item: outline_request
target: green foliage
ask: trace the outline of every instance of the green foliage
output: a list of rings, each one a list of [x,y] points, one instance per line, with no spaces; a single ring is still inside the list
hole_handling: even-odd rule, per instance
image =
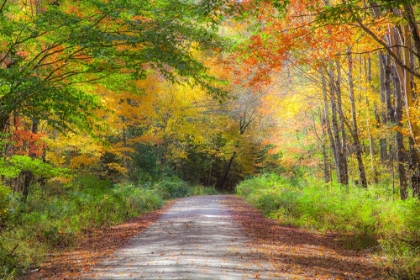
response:
[[[130,172],[130,178],[132,181],[143,182],[153,181],[157,180],[162,175],[160,171],[160,167],[158,163],[157,155],[154,146],[140,143],[135,143],[134,147],[136,151],[132,156],[132,164],[133,172]]]
[[[4,186],[0,183],[0,229],[7,220],[9,216],[10,202],[10,195],[11,193],[10,189]]]
[[[163,202],[161,195],[154,191],[142,188],[134,187],[126,187],[124,191],[132,194],[128,197],[127,202],[130,209],[136,210],[138,214],[144,213],[153,210],[162,206]]]
[[[10,159],[6,160],[3,158],[0,159],[0,175],[9,178],[17,178],[22,171],[30,171],[37,176],[41,176],[45,178],[49,178],[57,176],[64,176],[69,175],[70,170],[65,168],[57,168],[39,159],[32,159],[31,157],[22,155],[13,155]]]
[[[370,186],[368,190],[356,187],[348,187],[334,183],[326,184],[316,179],[300,179],[300,185],[293,184],[291,180],[277,175],[267,175],[260,177],[256,177],[242,182],[237,188],[237,193],[262,211],[268,216],[279,220],[283,223],[296,225],[301,227],[335,231],[343,233],[346,237],[344,241],[348,247],[362,249],[370,247],[375,248],[381,248],[389,260],[385,265],[390,268],[390,272],[393,276],[410,279],[414,279],[420,275],[419,267],[420,257],[420,200],[413,199],[393,201],[389,194],[389,187],[383,186]]]
[[[384,264],[388,267],[391,275],[397,279],[418,279],[420,272],[420,202],[418,199],[410,198],[404,201],[397,201],[385,208],[381,215],[382,226],[379,230],[382,248],[387,254],[387,258]]]
[[[0,242],[0,277],[2,277],[2,279],[14,279],[14,277],[19,273],[16,273],[22,269],[21,264],[15,254],[15,248],[11,249],[3,247],[3,243],[1,239]]]
[[[102,227],[119,223],[127,219],[157,208],[162,205],[162,200],[157,192],[132,185],[112,186],[108,182],[89,177],[77,179],[74,184],[66,186],[59,185],[35,186],[31,188],[29,201],[25,204],[21,202],[18,197],[14,198],[10,206],[4,204],[8,212],[12,213],[5,223],[0,236],[0,255],[5,256],[0,264],[0,278],[4,279],[11,275],[18,274],[24,269],[40,261],[47,250],[71,246],[77,233],[84,229],[96,227]],[[9,192],[0,187],[0,197],[4,192],[6,200]]]
[[[213,187],[210,187],[198,185],[192,187],[189,192],[189,195],[193,196],[206,195],[215,195],[220,193]]]
[[[191,186],[180,179],[175,177],[159,182],[146,184],[138,186],[130,184],[112,185],[109,180],[101,180],[92,176],[77,177],[72,183],[67,185],[51,184],[42,187],[35,185],[31,187],[28,202],[23,204],[17,196],[9,202],[10,190],[0,185],[0,210],[11,215],[1,216],[3,225],[0,235],[0,279],[12,278],[20,274],[25,269],[38,263],[47,251],[72,246],[77,235],[86,229],[111,226],[122,222],[128,219],[158,208],[162,206],[164,199],[194,195],[217,194],[216,190],[212,188],[199,186]]]
[[[191,48],[208,49],[224,47],[224,41],[217,35],[216,28],[219,21],[215,15],[222,7],[222,2],[205,1],[201,2],[172,0],[151,2],[143,0],[139,1],[80,1],[70,4],[50,5],[46,3],[31,3],[27,5],[17,1],[4,1],[0,14],[0,38],[3,44],[0,49],[0,85],[8,85],[0,87],[0,126],[5,126],[4,121],[11,112],[18,112],[25,116],[46,121],[56,129],[65,130],[77,127],[89,131],[96,125],[98,120],[93,113],[97,109],[102,107],[100,99],[86,84],[94,83],[115,91],[132,89],[131,81],[145,78],[145,67],[151,67],[162,73],[168,80],[177,81],[181,77],[191,78],[192,82],[216,94],[225,94],[215,86],[216,78],[207,74],[207,68],[192,56]]]
[[[168,199],[173,198],[184,197],[188,196],[190,188],[190,186],[186,182],[182,180],[177,177],[173,177],[162,181],[155,184],[154,187],[161,195],[163,199]]]
[[[186,182],[182,180],[177,177],[173,177],[166,179],[156,183],[152,187],[152,189],[156,190],[162,197],[164,199],[176,198],[189,196],[196,195],[212,195],[218,193],[216,189],[212,187],[196,186],[192,186]]]

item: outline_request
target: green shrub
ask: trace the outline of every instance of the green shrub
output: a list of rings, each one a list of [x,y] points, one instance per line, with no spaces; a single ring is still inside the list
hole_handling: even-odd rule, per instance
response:
[[[261,177],[245,180],[237,186],[237,193],[259,209],[267,216],[278,219],[282,222],[308,228],[337,231],[347,236],[345,242],[348,247],[360,249],[371,247],[377,248],[379,244],[389,261],[384,265],[390,268],[391,276],[403,279],[417,279],[420,275],[420,203],[419,199],[410,199],[393,201],[394,197],[391,186],[382,185],[370,186],[368,190],[357,187],[347,187],[334,183],[326,184],[316,179],[310,178],[298,182],[295,177],[293,183],[286,178],[273,175],[266,175]]]
[[[186,182],[182,180],[177,177],[173,177],[161,181],[155,184],[154,188],[155,188],[162,197],[164,199],[168,199],[188,196],[190,190],[190,186]]]
[[[10,189],[0,184],[0,228],[2,227],[9,217],[10,215],[10,200],[9,198],[11,193]]]
[[[189,193],[187,194],[193,196],[204,195],[215,195],[220,193],[213,187],[207,187],[199,185],[197,186],[195,186],[191,187]]]
[[[149,188],[155,191],[164,199],[170,199],[174,198],[185,197],[195,195],[211,195],[219,193],[214,187],[192,186],[188,183],[177,177],[170,177],[156,183]]]
[[[0,279],[14,279],[14,277],[21,275],[24,270],[37,262],[41,261],[46,251],[47,246],[37,240],[35,236],[28,232],[28,229],[33,231],[36,227],[32,225],[32,227],[20,228],[7,228],[2,231],[0,238]]]
[[[141,187],[130,184],[120,185],[113,185],[107,180],[100,180],[91,176],[84,176],[67,185],[54,184],[43,186],[32,185],[27,203],[22,203],[19,197],[10,198],[10,189],[0,186],[0,223],[3,227],[0,233],[0,279],[12,278],[18,275],[26,268],[37,264],[48,251],[70,246],[74,243],[77,233],[83,229],[104,227],[120,223],[128,219],[161,207],[165,199],[194,195],[213,194],[217,193],[214,188],[199,186],[191,186],[180,179],[175,177],[155,183],[145,183]]]
[[[308,182],[308,186],[302,187],[298,184],[289,182],[286,178],[271,175],[267,175],[263,177],[251,179],[240,184],[237,188],[238,194],[243,196],[251,203],[263,211],[266,215],[284,220],[284,222],[307,227],[325,230],[338,230],[343,232],[363,235],[372,233],[377,226],[378,214],[377,207],[377,202],[369,197],[369,193],[367,191],[357,188],[350,190],[337,184],[326,185],[318,181]]]
[[[0,242],[0,278],[3,279],[15,279],[13,278],[19,274],[17,272],[21,271],[22,269],[21,265],[15,253],[15,251],[17,247],[15,247],[10,250],[7,249],[3,247],[2,242]]]
[[[18,197],[9,202],[9,189],[0,187],[0,207],[12,213],[5,223],[0,235],[0,279],[5,279],[11,275],[18,275],[24,268],[32,265],[41,260],[41,256],[45,254],[46,250],[71,246],[74,242],[76,233],[82,229],[112,225],[122,222],[127,219],[160,207],[163,200],[156,191],[130,185],[118,186],[112,186],[106,181],[86,177],[77,179],[72,186],[64,186],[57,192],[57,187],[45,186],[47,187],[31,186],[30,196],[27,203],[22,203]]]
[[[130,212],[134,213],[138,213],[138,214],[147,212],[161,207],[163,203],[162,198],[158,195],[156,191],[148,189],[141,188],[129,186],[123,191],[130,194],[127,199],[128,206],[130,210]]]
[[[420,273],[420,202],[418,199],[410,198],[404,201],[397,201],[387,206],[381,213],[381,219],[382,227],[378,230],[379,241],[387,257],[385,263],[389,270],[391,276],[397,279],[419,279]]]

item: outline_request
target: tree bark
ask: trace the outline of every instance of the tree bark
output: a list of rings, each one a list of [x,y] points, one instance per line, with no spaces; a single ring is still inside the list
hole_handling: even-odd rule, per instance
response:
[[[396,154],[398,174],[400,182],[400,196],[403,200],[408,198],[407,185],[407,177],[405,172],[405,168],[404,164],[407,163],[407,159],[403,136],[401,132],[402,125],[403,103],[403,92],[406,93],[406,81],[404,73],[405,70],[408,70],[407,67],[411,70],[410,65],[402,65],[401,63],[397,63],[398,60],[401,61],[400,54],[395,47],[390,49],[389,55],[394,58],[396,63],[393,69],[392,74],[394,82],[395,98],[395,123],[397,127],[395,136],[396,148]],[[398,38],[402,38],[403,36],[397,28],[391,28],[389,34],[389,46],[396,46],[405,42],[399,42]]]
[[[325,126],[325,130],[329,140],[331,149],[333,153],[334,159],[336,165],[337,167],[338,162],[335,143],[331,128],[329,113],[329,105],[327,95],[327,88],[325,76],[321,69],[321,71],[320,71],[322,86],[323,99],[324,105],[323,118],[320,119],[323,120]],[[328,165],[329,174],[330,172],[328,180],[331,180],[332,174],[330,167]],[[327,174],[324,173],[324,176],[327,177]]]
[[[356,148],[355,152],[358,165],[360,184],[365,188],[367,188],[367,182],[365,169],[362,157],[362,148],[360,143],[358,129],[356,113],[355,97],[354,92],[353,69],[353,63],[351,54],[349,49],[347,54],[348,70],[349,90],[349,94],[351,106],[352,124],[352,130],[353,130],[351,134],[353,138],[354,144]]]
[[[376,184],[378,182],[377,173],[374,162],[374,156],[375,152],[374,147],[374,142],[371,131],[371,127],[370,114],[368,113],[366,115],[366,122],[368,134],[369,144],[369,150],[370,160],[371,170],[373,175],[374,181]],[[366,59],[364,59],[365,70],[365,74],[367,78],[367,82],[371,82],[370,77],[369,67],[366,62]],[[365,93],[365,102],[367,110],[369,113],[369,105],[370,107],[369,99],[367,93]],[[368,88],[365,88],[364,91],[367,92]]]
[[[0,133],[2,133],[6,132],[7,126],[9,119],[9,114],[0,113]]]
[[[221,190],[225,190],[224,189],[228,175],[234,160],[236,156],[237,152],[235,151],[232,155],[225,169],[224,174],[221,180],[219,181],[217,189]]]
[[[419,159],[416,148],[415,149],[415,144],[412,138],[409,138],[409,145],[410,163],[410,167],[411,175],[410,173],[411,179],[411,184],[413,192],[413,197],[420,197],[420,184],[419,163]]]
[[[386,109],[382,114],[382,124],[386,124],[390,122],[394,122],[394,110],[391,103],[392,94],[391,87],[391,73],[390,60],[389,55],[385,55],[382,53],[377,54],[379,58],[380,76],[380,90],[381,102]],[[385,163],[390,160],[390,156],[388,152],[389,145],[386,137],[382,136],[380,140],[380,151],[381,163]]]
[[[405,103],[406,112],[410,131],[411,136],[415,145],[420,137],[420,130],[415,122],[413,123],[410,110],[412,108],[415,106],[415,102],[414,93],[412,89],[412,76],[410,72],[404,69],[404,90],[406,102]],[[404,63],[411,67],[411,64],[409,50],[411,47],[411,45],[408,26],[404,26]]]
[[[30,184],[34,176],[33,175],[32,171],[28,170],[26,170],[22,172],[24,176],[24,181],[22,195],[22,202],[26,203],[29,193]],[[38,132],[38,125],[39,121],[36,119],[34,119],[32,125],[32,130],[31,128],[32,135],[37,134]],[[33,143],[30,140],[29,147],[29,155],[33,160],[36,156],[36,154],[34,151],[34,147],[31,146],[35,143]],[[31,139],[32,141],[32,136],[31,135]]]
[[[418,59],[419,64],[420,62],[420,37],[419,30],[417,25],[413,7],[412,5],[404,5],[404,13],[408,23],[408,27],[410,31],[411,35],[412,40],[413,39],[416,52],[416,56]]]
[[[321,147],[323,158],[324,179],[326,183],[327,183],[331,182],[331,178],[330,161],[326,145],[326,137],[327,139],[326,132],[326,124],[325,117],[320,110],[319,115],[321,123]]]
[[[343,125],[341,116],[342,116],[340,109],[341,109],[341,103],[339,98],[341,98],[339,90],[339,85],[336,81],[334,75],[334,69],[331,63],[329,72],[330,84],[330,98],[332,115],[331,116],[332,129],[334,141],[334,146],[336,158],[336,166],[338,177],[338,182],[342,184],[348,184],[347,168],[346,167],[347,164],[345,156],[345,140],[342,138],[346,136],[342,134],[340,138],[340,132],[343,133],[342,125]],[[340,117],[340,125],[339,127],[338,119]]]
[[[398,172],[400,183],[400,196],[403,200],[408,198],[407,185],[407,180],[405,170],[404,163],[406,163],[406,153],[404,145],[403,136],[401,132],[397,129],[395,138],[396,142],[396,156],[398,164]],[[395,120],[397,127],[401,127],[403,102],[402,95],[401,84],[397,73],[394,73],[395,95]],[[397,71],[395,68],[395,72]]]

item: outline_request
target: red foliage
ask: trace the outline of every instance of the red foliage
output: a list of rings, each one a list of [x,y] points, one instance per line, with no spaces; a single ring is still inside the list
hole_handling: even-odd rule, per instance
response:
[[[314,14],[317,8],[316,1],[291,1],[284,16],[280,16],[276,10],[269,4],[256,7],[253,3],[247,0],[244,4],[245,9],[254,10],[253,14],[258,14],[258,16],[250,21],[259,26],[257,32],[253,31],[249,38],[242,46],[238,47],[236,55],[232,58],[232,62],[241,61],[241,76],[236,76],[238,81],[242,81],[247,80],[249,86],[253,86],[270,82],[270,76],[274,72],[279,70],[286,65],[295,65],[300,64],[311,65],[315,69],[324,65],[326,61],[330,61],[340,53],[344,53],[347,46],[351,44],[353,30],[350,26],[342,25],[320,25],[315,19]]]
[[[31,130],[25,129],[21,122],[18,116],[15,120],[15,126],[16,130],[14,131],[12,136],[13,148],[13,154],[17,155],[21,155],[40,156],[45,149],[47,145],[41,139],[47,134],[43,133],[33,133]]]

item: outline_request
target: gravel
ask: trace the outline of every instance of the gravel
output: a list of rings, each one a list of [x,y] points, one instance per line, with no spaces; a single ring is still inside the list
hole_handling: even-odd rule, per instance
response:
[[[165,212],[159,220],[139,235],[131,239],[126,245],[115,252],[112,256],[85,275],[82,279],[257,279],[279,279],[270,263],[262,262],[247,257],[250,248],[246,244],[249,240],[223,204],[224,196],[200,196],[181,199]]]

